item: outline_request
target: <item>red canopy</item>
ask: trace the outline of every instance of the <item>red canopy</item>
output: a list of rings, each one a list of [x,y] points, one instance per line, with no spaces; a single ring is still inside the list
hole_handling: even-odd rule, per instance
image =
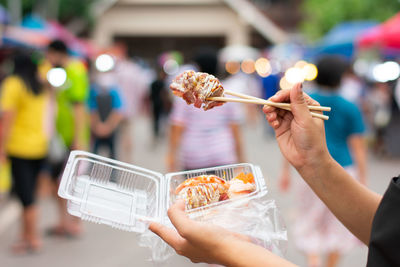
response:
[[[375,46],[386,49],[400,49],[400,12],[385,22],[371,29],[360,35],[357,41],[359,47],[366,48]]]

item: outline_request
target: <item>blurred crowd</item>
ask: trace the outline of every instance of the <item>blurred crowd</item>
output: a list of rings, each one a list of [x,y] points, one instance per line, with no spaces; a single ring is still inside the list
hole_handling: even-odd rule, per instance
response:
[[[200,49],[194,57],[171,67],[168,57],[161,56],[156,65],[145,65],[129,57],[126,46],[119,42],[93,59],[71,57],[66,43],[55,39],[44,50],[20,49],[2,50],[0,100],[0,162],[3,178],[7,167],[12,178],[12,191],[23,206],[21,235],[12,248],[15,253],[40,250],[42,243],[37,227],[38,215],[35,199],[38,192],[49,190],[58,204],[59,222],[45,232],[52,236],[79,236],[82,230],[80,222],[67,214],[65,201],[57,197],[58,183],[70,150],[85,150],[130,163],[135,163],[134,144],[143,140],[134,140],[134,121],[139,115],[152,119],[152,145],[157,146],[164,140],[167,144],[166,167],[169,171],[187,170],[241,162],[246,162],[242,126],[253,126],[262,116],[259,106],[229,103],[206,112],[189,106],[181,99],[173,96],[168,87],[177,74],[190,69],[210,73],[221,79],[223,86],[231,90],[267,99],[281,89],[282,72],[265,75],[249,72],[244,68],[232,72],[230,62],[224,62],[216,50],[208,48]],[[400,82],[370,82],[357,75],[354,71],[353,65],[337,56],[319,58],[317,63],[318,74],[315,81],[304,84],[306,90],[323,105],[332,107],[330,120],[326,122],[328,145],[331,155],[357,179],[366,184],[366,163],[367,145],[378,156],[396,156],[400,154],[392,144],[398,144],[400,89]],[[331,248],[311,247],[313,242],[303,243],[308,228],[315,229],[313,224],[299,222],[298,245],[308,256],[310,266],[316,266],[319,261],[318,253],[330,253],[330,266],[334,266],[343,251],[334,246],[344,240],[335,238],[337,232],[348,232],[331,221],[336,220],[317,199],[313,198],[306,204],[315,207],[305,219],[321,217],[325,230],[315,236],[314,244],[319,244],[318,238],[332,238]],[[288,164],[283,162],[281,188],[284,192],[288,186],[290,174]],[[299,197],[311,196],[299,185]],[[264,134],[268,139],[272,132],[267,126]],[[328,226],[331,235],[325,233]],[[3,182],[2,187],[11,187]]]

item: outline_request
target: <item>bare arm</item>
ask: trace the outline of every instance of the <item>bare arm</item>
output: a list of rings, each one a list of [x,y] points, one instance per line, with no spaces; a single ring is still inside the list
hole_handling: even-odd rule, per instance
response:
[[[2,131],[0,134],[0,163],[6,159],[6,144],[9,137],[10,132],[12,123],[14,119],[15,113],[14,111],[3,111],[1,115],[2,125]]]
[[[330,157],[321,161],[319,165],[314,167],[309,166],[297,169],[300,174],[318,196],[328,207],[337,218],[358,238],[368,246],[369,242],[373,219],[382,197],[361,184],[351,177],[339,164]]]
[[[113,111],[108,117],[106,121],[104,123],[108,129],[109,129],[110,133],[114,131],[120,124],[124,117],[123,116],[120,112],[116,111]]]
[[[87,116],[85,106],[83,103],[75,103],[73,107],[74,119],[74,129],[75,129],[74,133],[73,148],[76,149],[86,149],[85,138],[86,133],[85,131]]]
[[[264,107],[267,119],[275,131],[276,137],[282,153],[285,157],[297,170],[303,178],[340,221],[355,235],[366,244],[368,244],[374,215],[381,200],[381,196],[373,192],[353,179],[347,173],[338,163],[333,160],[328,151],[326,146],[324,128],[322,120],[312,118],[306,104],[317,105],[319,104],[301,92],[301,84],[297,84],[292,90],[283,90],[277,93],[271,100],[277,102],[291,102],[292,109],[292,113],[267,106]]]
[[[239,124],[235,123],[231,123],[230,126],[234,140],[235,144],[235,149],[238,162],[245,162],[244,157],[243,147],[242,142],[242,134],[241,129]]]
[[[363,185],[367,185],[366,165],[367,159],[367,155],[365,141],[364,137],[361,135],[352,135],[349,139],[349,145],[356,164],[360,181]]]
[[[176,159],[184,129],[184,126],[172,124],[170,128],[169,135],[168,153],[167,156],[167,167],[169,171],[177,171],[177,168]]]

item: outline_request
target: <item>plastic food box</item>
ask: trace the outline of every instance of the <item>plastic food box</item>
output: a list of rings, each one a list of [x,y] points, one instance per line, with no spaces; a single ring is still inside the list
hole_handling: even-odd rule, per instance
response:
[[[134,232],[143,233],[146,228],[145,221],[154,221],[163,222],[168,219],[167,214],[168,207],[176,200],[174,193],[177,186],[186,179],[201,175],[212,174],[223,177],[228,181],[232,179],[241,172],[253,173],[255,180],[256,188],[254,192],[238,198],[222,201],[187,211],[189,215],[193,217],[211,210],[217,206],[233,204],[248,200],[266,192],[266,188],[264,178],[259,167],[248,163],[229,165],[203,169],[163,174],[125,163],[82,151],[72,151],[67,162],[58,191],[59,196],[68,200],[67,207],[69,213],[82,219],[92,222],[106,224],[119,229]]]

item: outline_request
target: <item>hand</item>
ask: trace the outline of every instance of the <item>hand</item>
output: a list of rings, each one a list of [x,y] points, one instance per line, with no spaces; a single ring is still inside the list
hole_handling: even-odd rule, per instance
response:
[[[222,257],[230,255],[224,255],[226,251],[224,246],[234,246],[236,242],[245,242],[249,240],[246,237],[226,230],[215,225],[191,220],[186,214],[184,210],[184,201],[180,200],[172,206],[168,211],[168,215],[172,223],[176,229],[172,229],[158,223],[151,223],[149,229],[160,237],[173,248],[174,248],[177,253],[188,258],[195,263],[201,262],[223,264],[224,258]]]
[[[281,90],[274,96],[269,99],[274,102],[289,102],[290,100],[292,112],[268,106],[264,106],[263,110],[270,125],[274,128],[277,140],[281,151],[285,158],[299,171],[304,168],[312,169],[330,157],[326,144],[325,138],[324,125],[322,119],[313,119],[306,105],[318,105],[320,104],[302,92],[302,84],[296,84],[292,90]]]
[[[105,124],[100,122],[100,123],[97,124],[95,128],[95,132],[96,136],[101,137],[106,137],[110,135],[111,133],[111,131],[109,127]]]

